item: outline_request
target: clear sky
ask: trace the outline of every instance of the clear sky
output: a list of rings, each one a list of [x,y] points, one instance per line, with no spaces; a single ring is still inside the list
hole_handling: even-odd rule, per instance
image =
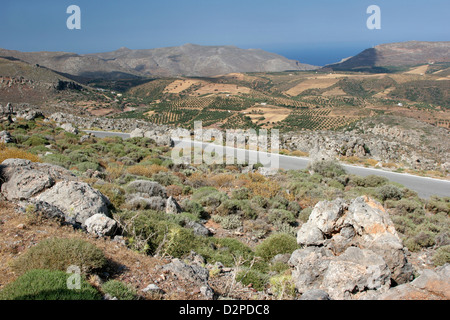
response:
[[[444,0],[244,0],[167,0],[163,1],[143,0],[0,0],[0,47],[24,51],[63,51],[85,53],[112,51],[122,47],[133,49],[145,49],[194,43],[204,45],[233,45],[243,48],[259,48],[284,55],[302,62],[320,65],[334,62],[357,53],[366,48],[383,43],[412,40],[431,41],[450,41],[450,0]],[[66,10],[69,5],[78,5],[81,9],[81,30],[68,30],[66,26],[67,15]],[[369,30],[365,25],[369,16],[366,12],[367,7],[374,4],[381,8],[381,30]]]

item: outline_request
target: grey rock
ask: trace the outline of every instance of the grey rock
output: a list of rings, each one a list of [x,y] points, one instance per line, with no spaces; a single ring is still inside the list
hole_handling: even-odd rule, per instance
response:
[[[60,181],[51,188],[38,195],[35,200],[42,202],[45,202],[53,206],[63,212],[65,220],[68,223],[81,225],[84,228],[86,220],[92,216],[99,213],[108,216],[109,212],[108,207],[110,204],[109,200],[102,194],[98,191],[94,189],[87,183],[74,181]]]
[[[331,300],[331,299],[327,292],[317,289],[312,289],[307,291],[302,294],[299,300]]]
[[[202,236],[210,236],[211,234],[210,230],[204,226],[204,225],[197,222],[191,221],[190,221],[184,226],[187,228],[192,229],[195,235]]]
[[[139,195],[143,197],[151,197],[158,196],[164,198],[168,197],[167,196],[166,189],[158,183],[153,181],[143,180],[135,180],[128,185],[128,189],[130,193],[138,194]]]
[[[6,144],[14,142],[14,141],[11,135],[8,131],[1,131],[0,134],[0,143],[4,143]]]
[[[74,134],[78,134],[78,129],[77,129],[70,123],[65,123],[60,126],[60,127],[66,131],[66,132]]]
[[[149,284],[149,285],[141,291],[145,292],[159,294],[164,294],[164,291],[161,289],[155,284]]]
[[[171,196],[167,199],[166,203],[166,207],[165,209],[167,214],[177,214],[182,212],[182,209],[176,200]]]
[[[192,283],[200,288],[200,290],[206,299],[213,299],[214,296],[214,292],[208,283],[209,276],[209,272],[207,269],[197,265],[189,265],[183,262],[179,259],[173,259],[169,264],[163,266],[163,270],[167,270],[173,273],[174,275]]]
[[[117,222],[103,214],[96,214],[85,220],[86,231],[90,233],[101,237],[108,236],[113,236],[117,229]]]

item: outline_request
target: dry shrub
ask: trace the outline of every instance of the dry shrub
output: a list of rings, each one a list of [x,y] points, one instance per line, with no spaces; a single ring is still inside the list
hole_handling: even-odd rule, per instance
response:
[[[159,172],[168,172],[168,168],[158,165],[154,164],[149,166],[137,165],[128,167],[126,170],[128,173],[149,178],[150,178],[155,174]]]
[[[183,190],[182,187],[181,187],[177,185],[170,185],[166,187],[167,196],[177,197],[181,195]]]
[[[291,154],[293,156],[304,157],[308,157],[309,155],[309,153],[308,152],[304,152],[299,150],[294,150],[296,151],[292,151]]]
[[[392,168],[390,169],[394,168],[397,168],[397,165],[394,163],[383,163],[383,164],[382,166],[386,168]]]
[[[2,147],[0,155],[0,163],[7,159],[24,159],[29,160],[33,162],[42,162],[38,156],[22,150],[15,148]]]
[[[207,180],[207,178],[203,173],[199,172],[194,172],[191,176],[187,178],[186,183],[187,181],[187,184],[194,188],[198,188],[200,187],[207,186],[208,185]]]
[[[6,144],[2,142],[0,144],[0,151],[2,151],[6,149]]]
[[[222,188],[226,187],[230,187],[234,186],[233,182],[235,181],[235,176],[230,174],[228,174],[222,173],[224,174],[219,174],[214,176],[209,179],[211,187],[212,186]]]
[[[368,159],[364,162],[370,166],[374,166],[378,164],[378,161],[374,159]]]
[[[108,166],[106,169],[107,179],[110,183],[111,182],[117,179],[124,174],[125,170],[124,164],[119,166]]]

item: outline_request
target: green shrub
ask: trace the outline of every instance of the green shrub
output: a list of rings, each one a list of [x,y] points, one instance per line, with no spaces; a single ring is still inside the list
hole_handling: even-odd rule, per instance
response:
[[[309,217],[312,212],[313,208],[312,207],[308,207],[304,209],[303,209],[299,215],[299,220],[305,223],[308,221]]]
[[[321,161],[315,162],[309,165],[308,169],[313,171],[315,173],[327,178],[333,178],[346,174],[346,172],[344,168],[339,163],[339,162],[332,160],[327,160],[325,161]]]
[[[447,263],[450,263],[450,245],[446,245],[437,249],[432,259],[435,266],[441,266]]]
[[[104,293],[116,298],[119,300],[137,300],[138,296],[136,290],[132,287],[120,281],[114,280],[109,280],[102,285],[101,288]]]
[[[298,245],[295,237],[287,234],[282,233],[278,233],[270,236],[261,243],[255,248],[255,254],[260,257],[267,261],[268,261],[274,257],[279,254],[291,253],[297,249],[298,249]]]
[[[75,164],[76,169],[78,169],[78,171],[85,172],[88,170],[92,170],[97,171],[101,168],[99,164],[94,162],[83,162]]]
[[[106,266],[107,261],[102,251],[94,245],[86,241],[79,239],[52,238],[43,240],[33,247],[29,249],[15,260],[13,262],[12,266],[15,272],[22,274],[33,269],[42,269],[66,271],[69,266],[74,265],[79,267],[83,273],[89,273],[101,269]]]
[[[271,278],[270,278],[269,282],[273,293],[277,298],[278,299],[292,299],[295,295],[295,284],[292,278],[292,276],[288,275],[278,275]]]
[[[250,269],[244,269],[238,273],[236,277],[236,280],[247,286],[251,285],[255,290],[259,291],[263,291],[268,283],[269,279],[269,276],[263,273],[256,270]]]
[[[205,218],[205,213],[204,209],[200,203],[186,199],[181,203],[181,207],[182,207],[184,211],[188,212],[199,218]]]
[[[389,184],[382,186],[377,189],[377,194],[379,198],[383,201],[390,199],[396,200],[400,200],[403,196],[403,194],[402,190],[395,186],[390,184]]]
[[[250,193],[249,189],[247,188],[239,188],[241,189],[234,190],[232,193],[232,199],[239,200],[245,200],[249,199]]]
[[[43,159],[45,162],[60,166],[61,166],[67,169],[69,168],[71,164],[71,160],[68,157],[61,154],[51,154],[44,156]]]
[[[202,255],[209,263],[220,262],[228,267],[233,267],[236,261],[234,260],[240,258],[245,261],[245,265],[249,265],[254,257],[254,252],[247,246],[238,240],[230,238],[209,238],[210,245],[204,245],[196,249],[198,253]]]
[[[370,176],[363,177],[355,176],[357,177],[353,178],[353,182],[358,186],[370,188],[371,187],[380,187],[388,183],[389,180],[387,178],[375,175],[368,175]]]
[[[180,258],[185,254],[204,244],[202,239],[194,235],[192,230],[184,228],[180,225],[184,224],[184,218],[178,215],[169,215],[162,212],[150,211],[141,211],[137,213],[130,211],[123,211],[116,213],[115,218],[120,221],[126,227],[124,231],[125,235],[129,238],[129,244],[131,248],[149,254],[155,254],[159,249],[159,253],[169,255]]]
[[[292,225],[296,223],[296,218],[293,212],[281,209],[270,209],[269,212],[268,217],[268,221],[273,224],[277,223],[275,222],[286,223]]]
[[[243,224],[239,215],[231,214],[232,215],[222,216],[216,215],[212,216],[213,221],[221,224],[221,225],[224,229],[231,230],[236,229],[242,226]]]
[[[48,143],[48,140],[43,137],[36,135],[34,135],[30,137],[23,143],[26,146],[36,147],[37,146],[42,146]]]
[[[4,287],[0,292],[0,300],[101,300],[101,295],[93,287],[88,284],[84,277],[81,277],[81,289],[68,289],[67,285],[68,279],[71,275],[62,271],[40,270],[30,270],[18,278],[13,282]]]

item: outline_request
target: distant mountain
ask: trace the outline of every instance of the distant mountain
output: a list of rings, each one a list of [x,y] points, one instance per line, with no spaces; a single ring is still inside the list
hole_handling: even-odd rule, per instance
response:
[[[383,44],[365,50],[353,57],[344,60],[338,63],[325,66],[325,68],[331,68],[335,70],[353,70],[378,67],[404,66],[438,62],[450,62],[450,42],[428,42],[410,41],[397,43]]]
[[[313,70],[317,67],[291,60],[276,54],[257,49],[242,49],[232,46],[203,46],[191,44],[187,44],[182,46],[143,50],[132,50],[124,48],[111,52],[81,55],[63,52],[32,52],[28,53],[10,50],[0,49],[0,57],[12,57],[33,64],[38,64],[63,74],[84,78],[132,78],[144,76],[212,76],[238,72],[274,72],[290,70]]]

